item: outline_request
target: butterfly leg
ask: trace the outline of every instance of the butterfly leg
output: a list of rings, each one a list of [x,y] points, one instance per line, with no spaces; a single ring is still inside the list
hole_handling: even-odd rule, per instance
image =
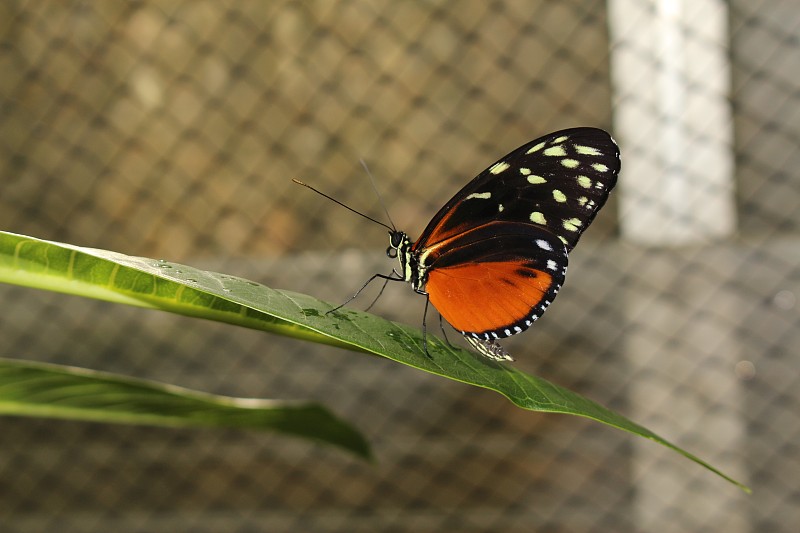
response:
[[[378,278],[386,280],[386,284],[389,281],[405,281],[401,278],[393,277],[392,274],[397,274],[394,268],[391,275],[375,274],[367,280],[367,282],[351,297],[341,304],[331,309],[325,313],[327,315],[336,311],[340,309],[352,301],[359,296],[362,291],[373,281]],[[384,292],[382,288],[381,293]],[[385,289],[385,283],[384,286]]]
[[[427,313],[429,305],[429,295],[422,291],[416,291],[419,293],[425,295],[426,299],[425,308],[424,310],[422,327],[423,331],[423,347],[425,355],[430,359],[434,358],[429,354],[427,346],[427,327],[426,323]]]
[[[382,287],[378,294],[375,298],[370,304],[370,305],[365,308],[365,312],[369,311],[377,302],[382,295],[388,283],[389,279],[385,279]],[[394,275],[398,278],[395,280],[400,280],[401,276],[394,268],[390,276]]]
[[[439,314],[439,325],[445,340],[447,344],[450,348],[455,348],[449,340],[445,329],[443,323],[443,318],[440,312]]]

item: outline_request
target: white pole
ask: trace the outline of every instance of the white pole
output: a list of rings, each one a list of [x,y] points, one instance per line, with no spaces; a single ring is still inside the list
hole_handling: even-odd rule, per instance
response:
[[[685,245],[730,236],[735,232],[735,214],[732,116],[728,99],[730,71],[727,55],[727,6],[723,0],[609,0],[609,17],[612,46],[611,63],[615,102],[615,132],[623,150],[623,166],[619,189],[621,234],[628,240],[649,245]]]
[[[726,254],[723,247],[684,247],[731,236],[736,229],[734,189],[733,126],[729,103],[728,12],[725,0],[609,0],[609,14],[615,133],[623,154],[619,189],[621,238],[644,247],[626,246],[635,257],[636,277],[648,282],[626,293],[625,302],[630,333],[625,336],[624,349],[631,372],[629,403],[633,419],[714,462],[712,451],[740,453],[746,429],[737,409],[742,395],[732,370],[739,359],[739,344],[717,317],[729,313],[729,305],[715,295],[718,288],[713,279],[700,285],[690,276],[682,283],[675,277],[692,262],[711,261],[725,274]],[[716,530],[736,533],[749,530],[746,515],[735,512],[740,493],[708,473],[689,467],[683,458],[655,450],[648,442],[634,441],[632,470],[637,486],[633,512],[638,530],[666,532]],[[718,465],[741,476],[743,467],[729,463]]]

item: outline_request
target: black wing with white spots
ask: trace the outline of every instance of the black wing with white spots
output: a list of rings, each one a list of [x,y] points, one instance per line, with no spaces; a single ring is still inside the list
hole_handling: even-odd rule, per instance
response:
[[[551,133],[526,144],[502,158],[481,173],[457,193],[433,218],[412,248],[418,253],[472,229],[494,221],[505,221],[530,224],[549,230],[561,240],[569,251],[576,245],[581,235],[607,200],[610,191],[615,186],[620,167],[619,148],[608,133],[597,128],[574,128]]]

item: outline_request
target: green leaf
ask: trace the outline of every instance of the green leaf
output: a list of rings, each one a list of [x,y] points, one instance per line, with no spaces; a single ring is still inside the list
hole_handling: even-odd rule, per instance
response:
[[[313,403],[227,397],[194,391],[176,386],[73,367],[0,358],[0,415],[44,417],[112,423],[121,423],[179,427],[220,427],[268,430],[319,441],[338,446],[362,457],[370,458],[369,444],[357,430],[337,418],[322,406]]]
[[[512,366],[494,363],[465,350],[448,346],[434,336],[428,336],[430,359],[422,350],[422,333],[418,330],[362,312],[346,309],[326,315],[331,305],[306,295],[274,289],[238,277],[209,272],[160,260],[128,256],[113,252],[51,242],[0,231],[0,281],[169,311],[190,316],[196,316],[374,354],[447,378],[497,391],[522,408],[535,411],[570,414],[589,418],[655,441],[687,457],[748,492],[748,488],[700,459],[632,421],[582,396],[537,377],[523,373]]]

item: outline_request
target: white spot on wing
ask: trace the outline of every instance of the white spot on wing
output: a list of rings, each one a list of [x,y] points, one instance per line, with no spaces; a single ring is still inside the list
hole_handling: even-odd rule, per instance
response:
[[[485,192],[483,193],[473,193],[467,196],[466,199],[490,199],[491,197],[491,192]]]
[[[547,260],[547,269],[549,270],[553,270],[553,271],[557,270],[557,265],[555,261],[553,260]]]
[[[567,199],[566,195],[561,191],[557,189],[554,189],[552,194],[554,199],[558,202],[560,203],[564,203],[568,200]]]
[[[496,175],[508,169],[510,166],[508,163],[504,162],[499,162],[490,167],[489,172]]]
[[[552,146],[544,150],[544,155],[549,156],[567,156],[566,151],[563,146],[557,145],[559,146]]]
[[[569,158],[561,160],[561,163],[564,167],[573,169],[578,167],[579,165],[579,161],[574,159],[570,159]]]
[[[539,248],[549,251],[552,251],[553,249],[549,242],[546,241],[541,239],[537,239],[535,242]]]
[[[528,176],[527,181],[532,184],[539,184],[546,183],[546,179],[541,176],[535,175],[532,175]]]
[[[530,216],[530,220],[535,223],[544,225],[547,223],[546,219],[542,213],[537,211],[534,211]]]
[[[578,145],[573,146],[578,153],[584,155],[591,155],[598,156],[602,153],[596,148],[588,146]]]
[[[582,224],[581,220],[574,218],[569,219],[565,219],[563,222],[563,226],[565,230],[576,232]]]
[[[595,163],[591,165],[593,169],[599,172],[607,172],[609,168],[608,167],[607,165],[600,163]]]
[[[568,140],[569,137],[567,136],[560,136],[553,141],[554,144],[561,143],[567,140]]]
[[[536,152],[540,150],[545,146],[545,142],[541,142],[530,148],[526,153],[526,154],[530,154]]]

